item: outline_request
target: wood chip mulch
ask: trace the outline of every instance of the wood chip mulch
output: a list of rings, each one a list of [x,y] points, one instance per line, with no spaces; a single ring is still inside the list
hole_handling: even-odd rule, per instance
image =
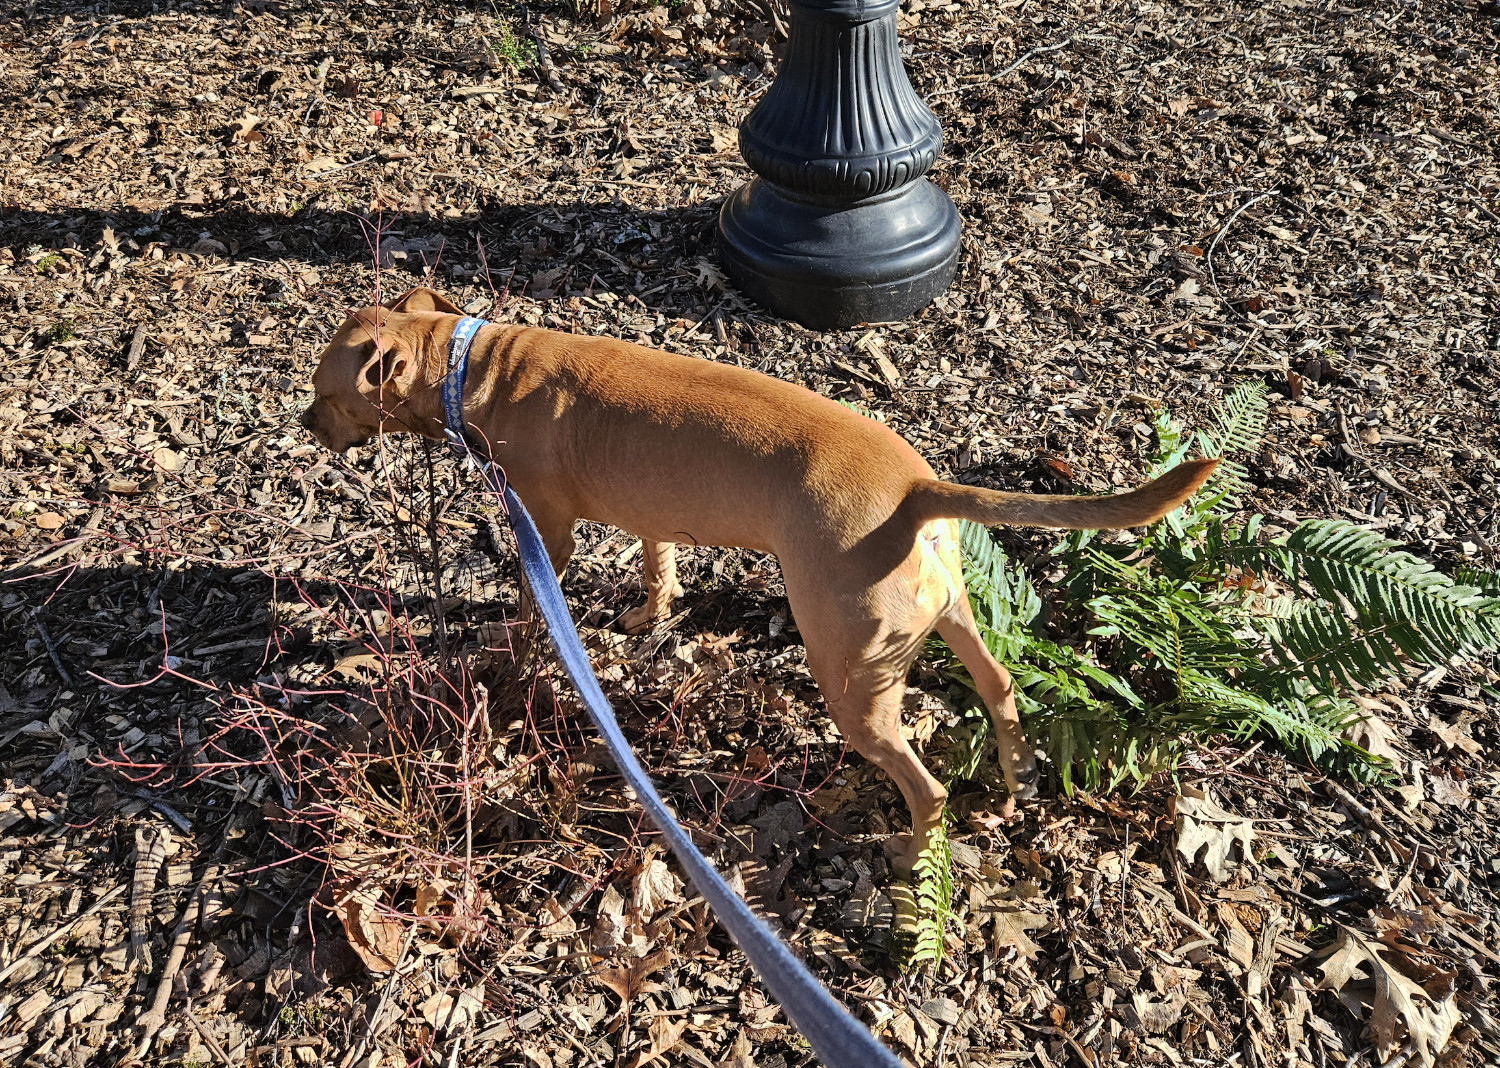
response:
[[[1500,539],[1500,125],[1500,10],[1478,0],[1180,3],[1086,0],[906,4],[900,22],[912,82],[945,123],[946,149],[933,174],[965,217],[964,253],[952,289],[909,323],[818,335],[769,317],[728,287],[711,249],[716,205],[746,177],[734,131],[775,71],[787,14],[777,0],[376,5],[35,0],[0,11],[0,1065],[806,1065],[810,1054],[657,844],[545,663],[510,659],[513,557],[460,470],[409,442],[332,458],[297,427],[316,353],[348,310],[427,278],[473,313],[612,336],[753,367],[876,411],[949,476],[1013,489],[1101,491],[1139,478],[1159,405],[1195,424],[1234,383],[1258,378],[1273,390],[1272,429],[1248,465],[1271,530],[1308,516],[1351,517],[1441,563],[1496,566]],[[567,587],[625,725],[685,821],[829,987],[914,1065],[1487,1064],[1500,1059],[1500,777],[1495,665],[1454,665],[1390,684],[1367,740],[1397,757],[1400,783],[1376,790],[1330,779],[1261,746],[1213,745],[1137,795],[1046,797],[1009,826],[985,818],[1000,781],[991,767],[955,790],[955,914],[942,965],[905,979],[892,969],[885,839],[906,817],[888,781],[843,752],[806,675],[773,560],[744,552],[685,551],[682,614],[666,632],[627,640],[606,626],[636,595],[628,539],[587,527]],[[911,681],[910,725],[939,766],[956,695],[921,668]],[[1023,557],[1047,540],[1005,533]]]

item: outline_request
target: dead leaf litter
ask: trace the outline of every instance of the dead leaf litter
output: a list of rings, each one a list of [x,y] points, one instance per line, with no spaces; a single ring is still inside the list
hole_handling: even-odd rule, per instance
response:
[[[787,26],[780,0],[332,7],[295,0],[88,7],[42,1],[0,14],[0,552],[0,1064],[209,1064],[802,1065],[806,1049],[656,841],[545,663],[513,661],[514,562],[489,534],[494,512],[450,463],[407,441],[331,458],[297,427],[315,353],[347,311],[427,277],[473,314],[623,338],[763,370],[877,412],[948,476],[1014,489],[1104,491],[1138,479],[1161,404],[1193,424],[1235,383],[1257,378],[1273,390],[1271,430],[1248,466],[1270,528],[1307,516],[1350,517],[1444,564],[1493,563],[1500,544],[1500,302],[1494,250],[1500,246],[1500,16],[1476,0],[1375,7],[1335,3],[907,2],[900,29],[913,84],[944,122],[945,152],[932,173],[965,217],[956,283],[911,322],[817,335],[770,318],[729,288],[711,248],[716,206],[746,177],[734,131],[773,75]],[[612,700],[683,822],[833,991],[913,1064],[1490,1064],[1500,1058],[1496,705],[1474,674],[1442,668],[1376,696],[1359,739],[1399,759],[1397,790],[1357,789],[1260,750],[1224,742],[1135,797],[1051,798],[1011,827],[982,817],[999,784],[992,768],[956,790],[954,919],[936,972],[904,980],[890,970],[891,876],[880,845],[905,817],[887,780],[844,752],[810,685],[772,560],[748,552],[683,551],[683,610],[666,631],[627,639],[606,627],[636,597],[629,539],[586,526],[567,587]],[[932,758],[954,713],[942,679],[918,669],[908,712]],[[411,735],[393,709],[435,708],[429,735]],[[1006,532],[1018,555],[1045,542]]]

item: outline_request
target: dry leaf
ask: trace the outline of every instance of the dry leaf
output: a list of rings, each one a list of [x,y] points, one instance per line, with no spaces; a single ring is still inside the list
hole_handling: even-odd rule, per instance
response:
[[[423,879],[418,882],[415,893],[414,914],[421,917],[436,916],[439,907],[443,902],[444,895],[451,889],[452,884],[447,880],[439,878],[429,880]]]
[[[738,131],[734,128],[726,126],[714,126],[711,130],[711,146],[714,153],[720,154],[738,151]]]
[[[784,918],[801,905],[800,899],[793,892],[782,892],[796,855],[789,855],[773,868],[759,857],[753,857],[736,865],[734,871],[743,885],[741,896],[755,911]]]
[[[1148,1033],[1162,1033],[1177,1024],[1187,1003],[1188,997],[1186,990],[1179,988],[1163,1000],[1154,1000],[1150,994],[1144,991],[1137,991],[1132,994],[1132,999],[1125,1013],[1127,1023],[1134,1029]]]
[[[648,981],[650,976],[671,962],[674,953],[668,949],[664,949],[645,957],[635,958],[623,965],[601,969],[594,977],[596,981],[618,995],[624,1003],[628,1003],[641,993],[662,989],[659,984]]]
[[[263,121],[262,117],[247,113],[230,123],[230,140],[241,140],[249,142],[258,142],[265,140],[265,134],[256,127]]]
[[[1019,956],[1029,960],[1035,960],[1041,950],[1040,946],[1031,939],[1026,932],[1046,925],[1046,916],[1019,907],[1006,905],[995,908],[993,926],[996,949],[1013,946]]]
[[[736,1036],[727,1055],[716,1068],[758,1068],[753,1059],[753,1045],[748,1036],[741,1030]]]
[[[636,875],[632,889],[631,906],[643,920],[650,920],[660,910],[671,905],[680,904],[684,899],[681,892],[683,883],[653,849]]]
[[[461,1030],[476,1020],[483,1007],[484,985],[482,981],[472,989],[461,989],[453,993],[437,992],[418,1006],[418,1010],[424,1019],[435,1029],[451,1031]]]
[[[564,910],[554,895],[549,897],[543,904],[538,925],[544,937],[551,941],[571,939],[577,932],[577,924],[573,916]]]
[[[1432,800],[1438,804],[1463,807],[1471,800],[1466,783],[1459,780],[1440,775],[1432,775],[1429,780],[1429,792]]]
[[[60,529],[64,524],[64,518],[58,513],[49,511],[35,515],[34,522],[39,529],[50,531]]]
[[[1170,300],[1190,299],[1198,294],[1200,286],[1196,280],[1190,277],[1182,280],[1170,295]]]
[[[1213,880],[1220,883],[1229,877],[1231,869],[1229,859],[1234,843],[1239,842],[1243,860],[1253,860],[1251,845],[1253,837],[1252,821],[1224,810],[1214,803],[1206,792],[1184,786],[1182,794],[1172,799],[1168,807],[1176,822],[1178,852],[1190,863],[1202,851],[1204,865]]]
[[[801,833],[806,821],[804,812],[800,803],[794,799],[772,805],[750,821],[754,831],[749,850],[756,857],[767,858],[773,850],[787,847]]]
[[[631,1063],[631,1068],[640,1068],[664,1056],[677,1046],[688,1024],[688,1020],[684,1018],[675,1019],[659,1015],[653,1018],[648,1028],[650,1043],[648,1050],[640,1051]]]
[[[381,909],[377,900],[362,892],[348,894],[334,909],[343,926],[350,945],[370,972],[380,974],[392,971],[398,964],[407,929],[407,923]]]
[[[463,945],[478,929],[477,920],[488,900],[487,894],[470,879],[458,883],[439,877],[418,879],[415,892],[414,914],[425,919],[427,926],[440,932],[443,937],[456,944]]]
[[[1346,737],[1372,754],[1390,761],[1394,770],[1399,774],[1405,770],[1405,761],[1393,745],[1397,736],[1385,719],[1393,711],[1382,702],[1356,694],[1354,701],[1367,714],[1362,718],[1354,721],[1344,731]]]
[[[695,279],[698,284],[714,290],[724,290],[728,284],[728,278],[717,266],[711,263],[707,259],[699,258],[694,266]],[[735,636],[723,640],[728,641],[738,640],[738,631]]]
[[[1476,755],[1483,751],[1483,746],[1472,738],[1467,732],[1466,725],[1462,722],[1449,725],[1435,715],[1429,714],[1426,726],[1439,740],[1446,751],[1458,749],[1471,756]]]
[[[1460,1015],[1452,992],[1436,997],[1387,961],[1383,954],[1398,952],[1371,940],[1340,923],[1338,939],[1329,956],[1320,966],[1324,976],[1317,988],[1337,991],[1342,1002],[1358,1015],[1368,1011],[1368,1021],[1382,1063],[1389,1060],[1399,1048],[1425,1068],[1430,1068],[1447,1041]],[[1368,971],[1368,978],[1357,973]]]
[[[1038,456],[1038,466],[1047,473],[1063,481],[1072,482],[1074,475],[1073,467],[1059,456]]]
[[[384,674],[388,666],[388,659],[379,654],[369,653],[360,653],[341,658],[330,668],[328,674],[338,675],[353,682],[369,676],[379,676]]]
[[[624,942],[626,927],[624,916],[624,898],[612,883],[601,895],[597,910],[595,923],[590,936],[590,945],[596,952],[607,953]]]

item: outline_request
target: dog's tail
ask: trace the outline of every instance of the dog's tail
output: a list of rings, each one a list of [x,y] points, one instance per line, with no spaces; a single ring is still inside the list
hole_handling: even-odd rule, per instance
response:
[[[1013,525],[1071,529],[1116,529],[1148,525],[1177,507],[1205,482],[1218,464],[1218,459],[1185,460],[1155,480],[1125,493],[1092,497],[1009,493],[936,480],[922,480],[911,489],[905,503],[920,522],[940,518],[961,518],[987,525]]]

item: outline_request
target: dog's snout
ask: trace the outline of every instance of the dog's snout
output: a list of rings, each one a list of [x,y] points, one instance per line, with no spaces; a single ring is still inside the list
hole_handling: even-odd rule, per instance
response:
[[[309,406],[301,415],[298,420],[300,425],[304,428],[310,431],[314,430],[317,422],[316,417],[315,407]]]

